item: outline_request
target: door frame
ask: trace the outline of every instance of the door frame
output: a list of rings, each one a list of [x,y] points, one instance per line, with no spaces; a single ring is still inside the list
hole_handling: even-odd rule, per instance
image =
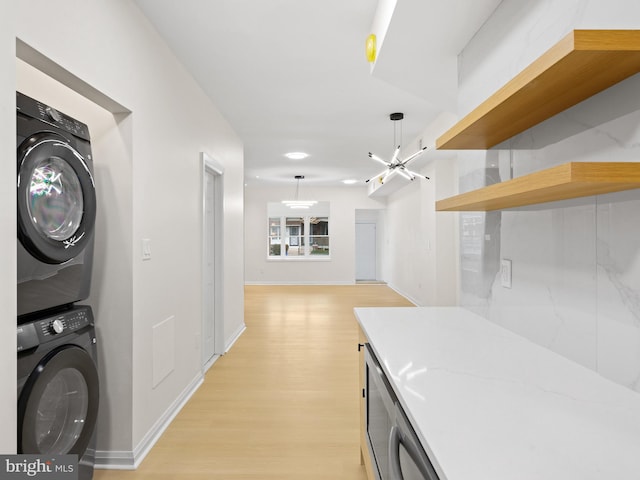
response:
[[[210,368],[218,357],[224,353],[224,290],[223,286],[224,270],[223,242],[224,234],[223,230],[224,222],[223,214],[224,188],[224,168],[222,164],[205,152],[201,152],[200,155],[202,172],[201,176],[202,186],[202,217],[201,221],[202,233],[201,245],[202,257],[201,295],[202,301],[201,342],[202,369],[203,374]],[[205,298],[206,272],[206,242],[212,240],[214,243],[214,355],[210,358],[206,358],[205,345],[205,327],[207,320],[206,315],[207,311]],[[214,198],[214,239],[207,239],[206,224],[206,204],[207,174],[213,174],[215,187]]]

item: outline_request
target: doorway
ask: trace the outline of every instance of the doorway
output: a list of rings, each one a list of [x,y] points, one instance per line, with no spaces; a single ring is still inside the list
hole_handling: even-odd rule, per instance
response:
[[[356,281],[373,281],[377,280],[377,264],[376,260],[377,254],[377,246],[376,239],[377,231],[375,223],[357,223],[356,226]]]
[[[201,152],[203,193],[203,214],[202,269],[203,273],[202,286],[203,317],[202,332],[202,359],[203,373],[207,370],[224,351],[223,342],[224,331],[223,312],[223,226],[223,181],[224,170],[221,164],[207,154]]]

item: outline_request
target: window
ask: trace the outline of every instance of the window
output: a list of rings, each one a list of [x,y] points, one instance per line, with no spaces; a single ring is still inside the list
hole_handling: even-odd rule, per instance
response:
[[[288,245],[289,249],[285,254],[288,255],[294,255],[298,256],[303,254],[304,243],[301,241],[304,237],[304,225],[305,221],[304,217],[286,217],[286,234],[285,245]]]
[[[329,202],[320,202],[306,209],[293,209],[281,203],[271,202],[268,206],[268,257],[274,259],[292,259],[329,258],[330,251],[329,232]]]
[[[310,225],[310,232],[309,243],[311,248],[310,255],[329,255],[329,240],[328,221],[328,217],[310,217],[309,221]]]
[[[281,236],[280,231],[280,217],[269,217],[269,256],[280,255]]]

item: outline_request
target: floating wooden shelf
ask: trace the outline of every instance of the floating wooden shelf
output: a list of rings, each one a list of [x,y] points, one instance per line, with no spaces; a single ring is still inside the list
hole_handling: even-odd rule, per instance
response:
[[[640,71],[640,30],[574,30],[440,137],[436,141],[437,149],[488,149],[537,124]]]
[[[640,188],[640,163],[632,162],[572,162],[561,165],[445,199],[436,202],[436,211],[486,211],[511,208],[554,201]]]

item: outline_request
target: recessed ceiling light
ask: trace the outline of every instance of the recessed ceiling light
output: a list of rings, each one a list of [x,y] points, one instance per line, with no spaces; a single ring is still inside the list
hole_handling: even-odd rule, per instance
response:
[[[349,185],[357,183],[357,180],[353,179],[347,179],[342,181],[343,183]]]
[[[285,154],[286,157],[293,160],[299,160],[307,158],[309,156],[307,153],[301,152],[290,152]]]

